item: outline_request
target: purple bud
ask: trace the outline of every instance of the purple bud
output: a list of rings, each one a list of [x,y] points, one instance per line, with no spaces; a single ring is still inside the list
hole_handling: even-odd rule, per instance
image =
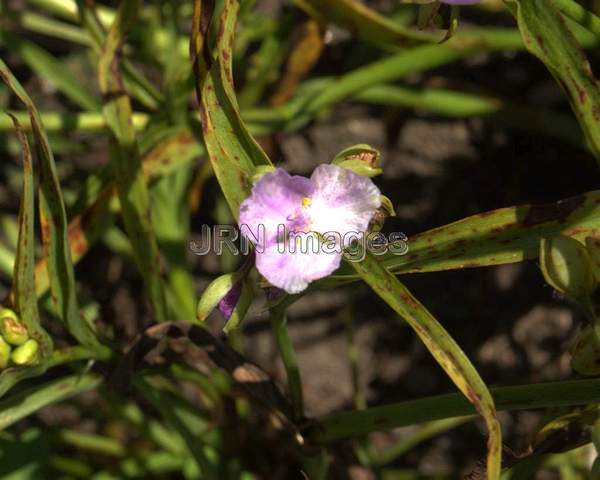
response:
[[[217,305],[217,309],[223,316],[227,321],[230,318],[240,298],[242,291],[242,285],[240,281],[233,285],[233,286],[229,291],[221,300]]]

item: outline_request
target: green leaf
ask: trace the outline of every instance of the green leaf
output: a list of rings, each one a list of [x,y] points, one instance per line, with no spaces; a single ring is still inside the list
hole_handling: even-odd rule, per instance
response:
[[[564,15],[580,24],[588,30],[600,37],[600,18],[591,11],[586,9],[575,0],[555,0],[556,5]]]
[[[381,257],[382,264],[393,273],[431,272],[445,270],[480,267],[520,262],[525,260],[538,258],[540,239],[562,234],[582,241],[588,236],[600,233],[600,191],[593,191],[550,204],[528,205],[503,208],[474,215],[440,227],[410,237],[404,246],[402,240],[394,244],[399,254],[390,251]],[[356,273],[345,264],[336,274],[328,279],[316,282],[321,285],[330,285],[356,279]],[[407,244],[409,252],[404,252]]]
[[[428,111],[453,118],[483,117],[513,129],[530,132],[534,132],[562,140],[581,149],[586,149],[583,134],[577,121],[568,113],[560,113],[548,108],[527,106],[493,95],[439,88],[417,87],[402,85],[379,84],[371,86],[356,93],[352,98],[358,101],[383,105],[405,107]]]
[[[401,24],[387,18],[357,0],[302,0],[297,2],[301,8],[304,4],[309,7],[305,9],[310,13],[316,13],[321,21],[330,21],[357,35],[364,40],[377,44],[388,44],[408,46],[426,42],[439,42],[439,36],[406,28]]]
[[[190,221],[191,215],[188,201],[190,181],[193,174],[192,164],[186,166],[162,178],[151,187],[152,201],[151,207],[153,224],[161,226],[156,232],[157,241],[168,263],[167,284],[167,298],[171,314],[171,319],[189,321],[195,317],[196,297],[196,291],[193,278],[189,272],[189,268],[186,259],[186,252],[190,231]]]
[[[387,430],[436,420],[473,414],[475,408],[460,394],[445,394],[368,408],[364,410],[337,412],[327,416],[306,427],[302,433],[310,441],[320,445],[343,439],[362,436],[372,432]],[[600,398],[600,379],[575,380],[497,387],[490,388],[496,406],[499,411],[507,411],[530,410],[585,405],[598,402]]]
[[[72,7],[77,11],[72,13],[78,14],[80,22],[89,34],[92,41],[91,44],[95,53],[100,57],[105,55],[104,46],[107,40],[103,23],[109,26],[114,23],[115,18],[114,11],[96,7],[85,0],[76,0],[77,7],[71,2]],[[161,92],[134,66],[126,59],[122,59],[121,63],[123,71],[123,83],[128,92],[143,105],[152,110],[157,110],[159,105],[163,100]]]
[[[566,24],[565,19],[552,0],[516,0],[516,10],[512,4],[511,8],[515,14],[526,48],[543,62],[564,90],[575,113],[585,133],[591,148],[600,163],[600,92],[598,82],[593,74],[589,63],[586,57],[572,32]]]
[[[68,236],[73,262],[78,262],[112,222],[114,217],[110,210],[110,203],[115,187],[115,182],[108,179],[110,171],[89,176],[73,209],[77,215],[71,220],[68,229]],[[142,162],[143,171],[149,181],[158,176],[166,174],[189,163],[203,153],[202,146],[197,142],[189,131],[185,130],[176,132],[152,147],[144,156]],[[48,290],[49,284],[46,263],[43,258],[36,266],[36,291],[39,297]]]
[[[4,430],[9,426],[30,415],[42,408],[61,401],[84,392],[97,388],[103,381],[102,377],[96,374],[87,373],[85,374],[77,374],[57,379],[47,383],[39,385],[23,390],[16,394],[0,402],[0,430]]]
[[[0,373],[0,397],[3,397],[13,386],[22,381],[29,378],[33,378],[43,374],[50,368],[72,362],[91,359],[104,358],[103,352],[96,350],[90,350],[84,347],[76,346],[55,350],[46,358],[41,360],[38,364],[24,367],[9,367]]]
[[[23,191],[19,214],[19,235],[13,275],[13,302],[18,315],[31,337],[37,340],[41,348],[41,357],[47,357],[53,349],[52,341],[41,325],[37,301],[35,293],[34,260],[35,237],[34,230],[34,184],[32,158],[27,139],[17,120],[13,118],[22,150],[23,170]],[[7,85],[11,86],[14,79],[0,59],[0,74]]]
[[[84,86],[80,84],[78,80],[63,63],[43,49],[31,42],[17,36],[6,35],[15,54],[19,55],[36,74],[53,85],[68,98],[84,110],[100,111],[100,103],[96,97]]]
[[[201,28],[203,14],[200,0],[196,0],[194,13],[191,46],[196,78],[196,89],[200,107],[205,144],[215,174],[233,215],[237,218],[240,203],[250,194],[251,180],[255,167],[262,165],[271,165],[270,161],[264,152],[248,131],[240,115],[233,85],[232,64],[232,47],[239,4],[234,0],[225,0],[220,19],[215,57],[208,43],[207,32]]]
[[[379,454],[375,454],[374,463],[379,466],[383,466],[387,464],[391,463],[420,444],[428,440],[449,430],[462,425],[474,419],[474,416],[461,416],[446,418],[425,423],[407,437],[403,437],[396,443]]]
[[[93,348],[102,348],[93,330],[80,315],[76,297],[75,276],[68,239],[68,225],[62,193],[56,170],[54,158],[43,126],[38,111],[28,95],[4,64],[0,63],[5,81],[10,88],[25,105],[29,113],[40,169],[40,193],[39,197],[40,223],[44,252],[53,300],[60,319],[65,323],[70,332],[80,343]],[[40,344],[42,358],[48,354],[48,339],[32,337]]]
[[[371,252],[366,252],[365,259],[359,262],[353,261],[348,262],[365,282],[401,317],[408,322],[440,365],[468,400],[473,404],[480,415],[484,418],[489,433],[488,444],[487,473],[489,479],[498,479],[500,474],[502,443],[502,436],[493,400],[487,387],[465,354],[443,327],[394,275],[387,270]]]
[[[125,227],[132,244],[137,265],[144,279],[156,319],[161,322],[169,318],[164,287],[160,269],[159,250],[150,217],[150,203],[146,180],[143,174],[140,155],[135,132],[132,123],[132,114],[130,100],[123,86],[119,63],[119,57],[126,34],[135,22],[140,4],[139,0],[128,0],[120,3],[118,13],[106,37],[99,63],[98,70],[100,89],[106,100],[103,109],[107,123],[114,137],[110,150],[115,170],[116,181]]]

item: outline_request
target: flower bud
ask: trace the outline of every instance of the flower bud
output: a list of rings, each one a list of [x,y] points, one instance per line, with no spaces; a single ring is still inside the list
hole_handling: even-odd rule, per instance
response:
[[[228,334],[238,326],[245,316],[250,306],[252,299],[252,289],[246,278],[243,279],[236,283],[230,291],[219,303],[217,307],[219,311],[225,318],[227,322],[223,329],[224,333]]]
[[[340,167],[350,170],[359,175],[369,177],[373,177],[382,173],[380,166],[380,152],[367,144],[359,144],[347,148],[337,154],[331,163]]]
[[[595,283],[590,264],[590,259],[586,248],[577,240],[561,235],[548,239],[541,239],[540,260],[542,271],[547,282],[557,290],[579,301],[587,302],[595,287]]]
[[[9,362],[11,353],[11,348],[9,344],[1,337],[0,338],[0,370],[6,368]]]
[[[208,286],[204,291],[198,303],[196,315],[199,322],[204,322],[208,316],[220,303],[234,287],[236,283],[240,280],[240,274],[236,272],[221,275],[208,285]]]
[[[574,345],[571,349],[571,366],[573,370],[582,375],[589,376],[594,376],[600,374],[600,347],[597,343],[595,337],[592,327],[588,326],[581,331]]]
[[[33,363],[37,360],[38,356],[39,345],[37,341],[33,339],[29,339],[22,345],[18,347],[12,352],[11,359],[14,364],[19,365],[29,365]]]
[[[0,311],[0,333],[9,344],[17,346],[24,344],[28,340],[29,336],[27,330],[20,322],[15,312],[6,308],[2,308]]]
[[[205,321],[209,314],[216,308],[223,316],[228,321],[224,328],[224,332],[228,333],[236,327],[243,319],[250,305],[252,298],[252,290],[250,284],[246,278],[247,270],[243,267],[240,271],[223,275],[214,280],[205,290],[199,301],[197,309],[197,319],[201,322]]]
[[[381,205],[376,211],[371,220],[369,227],[370,230],[377,232],[381,230],[387,218],[397,216],[393,205],[391,201],[387,196],[381,195],[380,197],[381,201]]]

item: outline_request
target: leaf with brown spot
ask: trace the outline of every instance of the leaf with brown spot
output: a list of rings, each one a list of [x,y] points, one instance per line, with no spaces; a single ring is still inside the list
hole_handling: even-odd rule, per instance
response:
[[[93,330],[80,314],[76,296],[76,290],[74,270],[68,238],[68,223],[61,189],[52,152],[38,112],[30,97],[4,63],[0,61],[2,77],[13,92],[26,107],[29,113],[40,171],[39,210],[44,258],[46,262],[49,283],[56,312],[71,334],[82,344],[96,350],[104,350]]]
[[[397,22],[392,21],[357,0],[302,0],[298,2],[299,6],[323,22],[329,21],[345,29],[364,40],[377,44],[388,44],[409,46],[427,42],[436,43],[440,41],[442,37],[424,32],[410,29],[403,26]]]
[[[13,303],[16,311],[31,337],[39,342],[42,359],[46,357],[52,352],[52,341],[41,325],[35,292],[34,261],[35,238],[34,229],[34,186],[33,169],[31,153],[26,136],[16,118],[12,117],[20,144],[21,144],[23,165],[23,189],[18,220],[19,228],[19,234],[14,269]]]
[[[596,159],[600,162],[600,123],[597,117],[597,112],[600,105],[600,87],[598,81],[594,76],[587,58],[565,21],[564,17],[553,0],[513,0],[507,4],[517,20],[526,48],[543,62],[564,90],[575,114],[585,134]]]
[[[251,180],[255,167],[262,165],[271,165],[270,161],[262,149],[248,131],[240,116],[231,74],[232,46],[239,6],[235,0],[225,0],[219,26],[215,57],[204,39],[208,27],[202,23],[202,1],[196,0],[195,5],[193,27],[190,45],[196,78],[196,90],[200,108],[204,138],[209,158],[218,181],[233,215],[237,218],[240,203],[250,194]]]
[[[419,272],[429,272],[515,263],[539,257],[539,240],[562,234],[582,241],[588,236],[600,233],[600,191],[594,191],[546,205],[525,205],[503,208],[474,215],[457,221],[413,236],[408,239],[408,254],[399,255],[389,252],[381,257],[382,263],[387,269],[396,274]],[[346,264],[335,275],[316,283],[321,286],[330,285],[356,280],[356,274]]]
[[[433,356],[459,389],[468,399],[484,419],[489,432],[487,461],[488,479],[498,480],[500,474],[502,435],[493,399],[486,385],[468,358],[455,341],[435,318],[373,254],[366,252],[365,259],[360,262],[352,261],[347,262],[366,283],[401,317],[413,328]]]

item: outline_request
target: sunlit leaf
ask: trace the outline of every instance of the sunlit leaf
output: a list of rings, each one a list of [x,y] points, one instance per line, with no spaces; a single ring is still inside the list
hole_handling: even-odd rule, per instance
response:
[[[387,43],[405,46],[426,42],[434,42],[439,41],[440,37],[408,28],[378,13],[358,0],[298,0],[299,7],[305,5],[309,7],[307,11],[316,13],[320,19],[330,21],[341,26],[358,35],[364,40],[376,43]]]
[[[76,339],[82,344],[96,348],[101,348],[93,329],[80,315],[76,297],[74,271],[67,231],[68,225],[62,193],[56,170],[54,158],[47,137],[36,108],[28,95],[4,64],[0,64],[6,83],[24,104],[29,112],[40,170],[40,193],[39,198],[40,212],[40,226],[50,286],[54,304],[59,316]],[[47,339],[36,339],[40,343],[42,357],[48,354]]]
[[[197,95],[199,100],[205,144],[214,171],[233,215],[237,217],[240,203],[249,195],[252,175],[255,167],[270,164],[270,160],[248,131],[240,116],[234,90],[231,59],[232,55],[231,49],[239,6],[235,0],[226,0],[223,7],[217,38],[216,55],[213,57],[206,35],[201,27],[203,15],[201,1],[196,1],[191,46],[197,85]]]
[[[575,238],[582,241],[588,236],[600,233],[600,191],[592,191],[581,195],[549,204],[519,206],[503,208],[474,215],[440,227],[409,237],[405,243],[408,247],[408,252],[398,243],[398,254],[390,250],[380,258],[383,265],[392,272],[398,274],[470,268],[515,263],[538,257],[540,240],[560,234]],[[321,282],[325,284],[356,279],[356,274],[346,264],[332,277]]]
[[[564,90],[596,157],[600,162],[600,90],[598,81],[594,76],[589,63],[579,44],[566,23],[565,19],[552,0],[517,0],[513,6],[526,48],[543,62]]]
[[[380,263],[376,257],[369,252],[366,252],[365,259],[359,262],[355,261],[348,262],[365,282],[399,315],[411,326],[437,361],[463,394],[475,407],[479,414],[483,416],[489,433],[488,443],[487,478],[494,480],[499,478],[501,465],[502,437],[500,425],[497,418],[493,399],[487,387],[466,355],[443,327],[429,312],[406,288],[401,282]]]
[[[32,158],[27,139],[17,120],[14,119],[17,133],[22,150],[23,170],[23,190],[19,214],[19,234],[14,269],[13,302],[17,313],[21,321],[26,328],[29,336],[37,341],[41,348],[40,356],[44,358],[49,355],[53,347],[51,338],[41,326],[37,301],[35,293],[34,262],[35,237],[34,228],[34,184]],[[0,61],[0,72],[7,85],[13,79],[7,75],[4,64]]]

